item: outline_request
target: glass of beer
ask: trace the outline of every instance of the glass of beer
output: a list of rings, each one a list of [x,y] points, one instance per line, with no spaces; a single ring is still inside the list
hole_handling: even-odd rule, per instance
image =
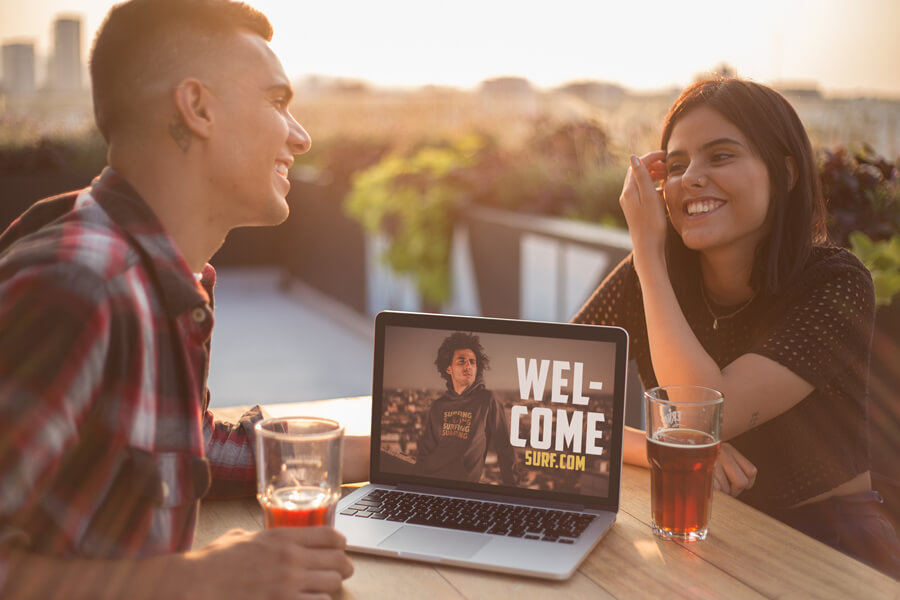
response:
[[[337,502],[340,498],[341,472],[343,444],[343,427],[338,423],[328,419],[309,417],[282,417],[261,420],[255,424],[258,491],[257,496],[265,514],[266,527],[333,525]]]
[[[724,398],[720,392],[709,388],[685,385],[657,387],[645,392],[647,421],[647,454],[651,472],[651,523],[654,534],[666,540],[697,541],[706,539],[711,511],[713,472],[720,451],[722,410]]]

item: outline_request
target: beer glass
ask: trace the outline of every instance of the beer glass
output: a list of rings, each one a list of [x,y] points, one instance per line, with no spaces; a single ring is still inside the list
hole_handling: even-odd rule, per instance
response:
[[[341,472],[343,444],[343,427],[338,423],[328,419],[309,417],[282,417],[261,420],[255,424],[258,491],[257,497],[264,511],[266,527],[333,525],[337,502],[340,498]]]
[[[645,392],[647,420],[647,454],[651,472],[651,523],[654,534],[663,539],[685,541],[697,541],[706,539],[711,511],[713,472],[720,450],[720,434],[724,396],[716,390],[699,386],[677,385],[653,388]]]

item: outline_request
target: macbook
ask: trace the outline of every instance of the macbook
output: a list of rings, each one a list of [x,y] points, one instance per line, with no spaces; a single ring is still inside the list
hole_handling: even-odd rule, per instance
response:
[[[347,538],[350,551],[554,579],[567,579],[614,523],[619,503],[628,336],[623,329],[588,325],[382,311],[375,319],[370,483],[343,498],[337,507],[336,526]]]

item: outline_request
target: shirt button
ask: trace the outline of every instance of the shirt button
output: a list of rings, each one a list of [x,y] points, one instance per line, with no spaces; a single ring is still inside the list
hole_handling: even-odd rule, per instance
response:
[[[207,317],[206,311],[202,308],[198,307],[198,308],[193,309],[191,315],[193,320],[197,323],[201,323],[205,321]]]

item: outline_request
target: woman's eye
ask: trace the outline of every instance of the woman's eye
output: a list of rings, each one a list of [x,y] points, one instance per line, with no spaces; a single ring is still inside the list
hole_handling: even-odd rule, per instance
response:
[[[287,100],[285,98],[281,97],[282,98],[277,98],[273,100],[273,103],[279,110],[283,110],[287,108],[288,104]]]
[[[672,163],[668,164],[666,168],[667,176],[670,176],[674,174],[679,174],[683,172],[686,168],[683,163]]]
[[[713,162],[721,162],[729,159],[733,157],[731,153],[717,152],[712,157]]]

